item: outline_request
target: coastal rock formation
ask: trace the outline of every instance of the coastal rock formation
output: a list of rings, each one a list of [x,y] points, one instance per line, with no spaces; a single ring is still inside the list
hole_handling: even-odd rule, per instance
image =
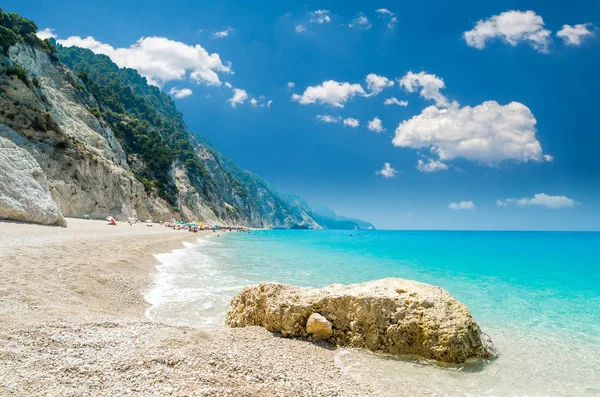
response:
[[[17,140],[17,133],[0,124],[0,213],[4,217],[10,219],[50,225],[66,226],[66,222],[51,197],[45,175],[38,163],[26,150],[22,149],[4,136],[13,135]]]
[[[225,322],[231,327],[260,326],[287,337],[309,337],[313,332],[313,339],[319,339],[324,333],[314,334],[316,322],[323,326],[322,317],[331,324],[332,331],[327,341],[341,346],[358,347],[395,355],[412,356],[450,363],[462,363],[471,358],[493,358],[496,353],[489,337],[482,332],[465,305],[456,300],[442,288],[410,280],[390,278],[352,285],[335,284],[320,289],[299,287],[275,283],[266,283],[245,288],[233,299]]]
[[[50,222],[57,216],[104,218],[110,215],[121,221],[129,218],[169,220],[173,218],[221,224],[235,224],[255,227],[322,228],[309,213],[289,202],[257,176],[241,169],[188,128],[171,98],[132,69],[121,69],[107,57],[82,48],[67,48],[36,36],[37,25],[13,13],[7,14],[0,9],[0,127],[13,132],[9,135],[0,133],[4,145],[10,145],[11,153],[22,153],[18,158],[28,164],[24,170],[17,169],[15,164],[1,169],[2,177],[15,188],[27,172],[36,177],[27,179],[27,186],[33,188],[33,180],[38,186],[24,195],[8,191],[9,187],[2,187],[6,197],[0,210],[0,219],[11,219]],[[39,217],[43,208],[51,218]]]

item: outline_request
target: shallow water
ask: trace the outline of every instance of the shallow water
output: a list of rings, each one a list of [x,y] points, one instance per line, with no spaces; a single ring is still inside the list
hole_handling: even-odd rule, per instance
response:
[[[222,326],[229,300],[243,286],[264,281],[275,281],[319,287],[333,283],[352,283],[387,277],[402,277],[442,286],[469,307],[475,319],[492,338],[500,353],[497,360],[449,369],[413,362],[390,359],[355,350],[340,349],[336,361],[350,375],[372,384],[382,393],[392,394],[417,392],[432,395],[496,396],[577,395],[600,395],[600,233],[397,231],[361,231],[359,236],[354,232],[332,231],[262,231],[249,234],[229,233],[202,239],[184,249],[156,256],[161,262],[155,288],[146,296],[152,305],[147,314],[151,318],[176,324],[204,327]]]

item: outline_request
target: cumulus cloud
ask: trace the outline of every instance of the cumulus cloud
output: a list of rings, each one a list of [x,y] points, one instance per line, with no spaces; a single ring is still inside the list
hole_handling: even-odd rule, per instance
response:
[[[367,125],[368,129],[377,133],[381,133],[385,131],[385,129],[382,124],[382,120],[377,117],[374,117],[374,119],[369,121]]]
[[[394,177],[397,173],[397,171],[392,167],[390,163],[386,162],[381,170],[377,171],[376,174],[379,175],[383,176],[385,178],[390,178]]]
[[[397,105],[402,107],[406,107],[408,105],[408,101],[404,101],[404,100],[401,101],[399,100],[395,97],[390,97],[384,101],[384,105],[388,106],[389,105]]]
[[[502,200],[497,200],[496,205],[505,207],[513,204],[518,207],[535,206],[540,206],[552,209],[556,209],[573,207],[579,203],[565,196],[551,196],[544,193],[536,194],[531,198],[521,198],[519,199],[509,198]]]
[[[248,99],[248,95],[246,91],[242,89],[235,88],[233,89],[234,95],[226,102],[230,103],[232,107],[236,107],[238,104],[242,104]]]
[[[438,160],[433,159],[429,158],[425,158],[425,160],[419,159],[417,163],[417,169],[422,172],[432,172],[443,171],[448,169],[448,165]]]
[[[225,82],[224,85],[229,88],[233,88],[232,87],[231,83],[227,82]]]
[[[384,8],[379,8],[381,9],[376,9],[375,12],[378,13],[380,18],[384,18],[388,20],[387,26],[389,29],[393,29],[398,21],[395,13],[394,13],[388,9]]]
[[[565,45],[577,46],[581,45],[583,41],[587,38],[591,37],[594,33],[588,29],[592,24],[590,23],[586,23],[584,24],[578,24],[574,26],[569,25],[565,24],[559,32],[555,35],[563,39]]]
[[[386,77],[371,73],[367,75],[366,80],[367,89],[370,91],[372,95],[376,95],[381,92],[384,88],[388,87],[392,87],[394,85],[394,81],[387,78]]]
[[[312,12],[310,14],[311,17],[310,20],[311,23],[315,23],[322,24],[331,22],[330,11],[328,10],[324,10],[320,9]]]
[[[370,29],[372,26],[367,17],[362,13],[358,13],[351,23],[349,25],[350,28],[355,28],[359,29],[366,30]]]
[[[458,203],[454,202],[451,202],[448,207],[453,210],[473,210],[476,208],[473,202],[471,201],[462,201]]]
[[[435,75],[423,72],[415,73],[410,71],[398,80],[400,86],[404,88],[407,91],[412,93],[420,89],[420,96],[426,99],[435,101],[437,106],[445,107],[449,105],[449,100],[439,91],[445,88],[444,80]]]
[[[536,138],[536,120],[528,107],[518,102],[512,102],[507,105],[500,105],[495,101],[487,101],[475,107],[466,106],[461,108],[456,102],[444,110],[433,106],[427,107],[418,115],[401,123],[396,129],[393,144],[402,147],[421,148],[426,147],[438,155],[440,160],[448,160],[458,157],[479,161],[489,164],[505,160],[530,161],[544,161],[541,145]]]
[[[159,86],[167,82],[175,80],[182,80],[187,77],[196,82],[200,82],[210,85],[221,85],[218,73],[232,73],[231,63],[223,63],[218,53],[209,54],[201,45],[191,46],[181,42],[175,41],[162,37],[148,37],[142,38],[132,45],[125,48],[115,48],[110,45],[98,41],[90,36],[83,38],[76,35],[63,40],[57,40],[58,43],[66,47],[76,46],[89,49],[95,53],[107,55],[120,67],[126,67],[136,69],[142,76],[146,77],[149,83]]]
[[[213,37],[218,38],[224,38],[228,37],[229,33],[233,31],[233,28],[230,27],[222,31],[218,31],[213,33]]]
[[[317,115],[316,118],[320,121],[324,122],[325,123],[339,123],[341,120],[341,116],[321,115]]]
[[[169,90],[169,94],[178,99],[184,98],[189,96],[192,95],[192,90],[187,88],[181,89],[177,89],[177,87],[174,87]]]
[[[267,107],[270,108],[273,102],[273,100],[268,100],[267,103]]]
[[[323,103],[342,108],[347,100],[357,95],[366,96],[366,93],[360,84],[351,84],[347,82],[340,83],[333,80],[323,82],[321,85],[315,86],[309,86],[302,95],[296,94],[292,95],[292,100],[304,105],[317,103]]]
[[[359,120],[354,118],[347,118],[343,120],[343,124],[352,128],[357,128],[359,125]]]
[[[256,107],[258,104],[258,100],[254,99],[256,98],[251,98],[250,102],[253,107]]]
[[[463,36],[466,42],[469,46],[481,49],[485,48],[486,42],[498,38],[515,47],[520,42],[524,42],[528,43],[536,50],[540,52],[547,52],[551,37],[551,32],[544,28],[544,22],[541,16],[537,15],[534,11],[526,11],[524,12],[512,10],[491,17],[487,19],[478,21],[475,27],[471,31],[464,32]]]
[[[52,38],[56,38],[57,36],[58,35],[54,34],[54,29],[46,28],[41,30],[36,33],[37,37],[43,40],[46,39]]]
[[[295,84],[294,82],[288,82],[287,85],[287,87],[292,88],[296,85]]]
[[[298,25],[295,27],[295,31],[298,33],[301,33],[307,30],[306,29],[303,25]]]

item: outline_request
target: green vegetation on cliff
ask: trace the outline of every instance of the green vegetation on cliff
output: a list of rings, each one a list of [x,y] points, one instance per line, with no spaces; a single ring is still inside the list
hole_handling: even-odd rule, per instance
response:
[[[170,173],[172,163],[177,159],[185,166],[192,184],[218,217],[232,220],[241,220],[250,215],[257,219],[274,220],[281,225],[303,223],[303,214],[273,190],[259,177],[236,166],[233,161],[219,152],[201,137],[195,137],[189,130],[171,98],[156,87],[151,85],[133,69],[120,68],[104,55],[95,54],[89,50],[76,47],[64,47],[57,44],[59,60],[75,72],[100,104],[100,109],[90,109],[108,123],[127,154],[138,179],[144,184],[149,192],[154,190],[170,204],[175,206],[178,193],[173,177]],[[142,160],[144,167],[137,167],[131,156],[135,155]],[[201,154],[214,158],[214,162],[201,158]],[[219,184],[213,177],[214,172],[219,174]],[[211,171],[207,169],[208,164],[216,170]]]
[[[55,51],[53,45],[47,40],[41,40],[35,35],[38,29],[36,24],[32,21],[22,17],[15,13],[4,13],[0,7],[0,46],[2,47],[2,51],[6,54],[9,47],[10,47],[18,42],[25,42],[42,50],[51,53]]]
[[[145,164],[144,168],[135,172],[138,179],[144,183],[148,191],[156,187],[159,195],[174,205],[177,194],[177,189],[169,172],[174,161],[178,160],[184,165],[192,179],[197,181],[202,187],[202,193],[206,198],[214,182],[195,152],[191,142],[191,135],[173,101],[156,87],[151,85],[133,69],[119,68],[107,56],[95,54],[91,50],[75,47],[64,47],[57,45],[59,59],[77,73],[85,85],[101,105],[100,114],[107,121],[127,153],[139,155]]]

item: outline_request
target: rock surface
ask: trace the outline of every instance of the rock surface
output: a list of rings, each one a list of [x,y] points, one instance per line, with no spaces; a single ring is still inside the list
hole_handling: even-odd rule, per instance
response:
[[[308,319],[306,325],[306,332],[312,336],[313,338],[318,340],[325,339],[329,339],[332,335],[333,331],[331,323],[323,316],[317,313],[313,313]]]
[[[33,156],[2,135],[7,135],[12,132],[4,126],[0,125],[0,129],[4,129],[0,135],[0,218],[52,225],[66,226],[66,222],[50,195],[45,174]]]
[[[395,355],[410,356],[450,363],[461,363],[472,358],[493,358],[496,353],[489,337],[482,332],[465,305],[456,300],[446,291],[438,287],[409,280],[391,278],[350,285],[336,284],[319,289],[299,287],[275,283],[267,283],[244,288],[233,300],[225,322],[232,327],[257,325],[287,337],[309,337],[307,322],[314,313],[321,314],[332,326],[332,335],[326,340],[339,346],[359,347]]]

